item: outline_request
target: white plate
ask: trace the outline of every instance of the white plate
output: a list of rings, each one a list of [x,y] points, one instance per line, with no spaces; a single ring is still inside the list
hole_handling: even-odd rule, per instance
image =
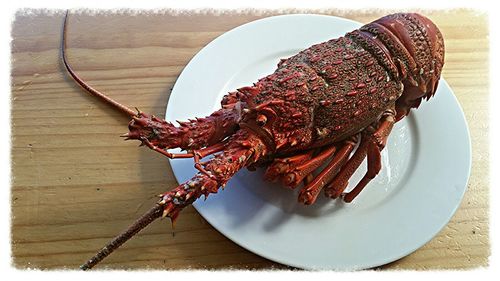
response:
[[[383,169],[351,205],[330,200],[321,195],[314,206],[303,206],[297,202],[297,192],[262,180],[263,169],[253,172],[243,170],[233,177],[225,189],[203,201],[199,200],[193,205],[207,221],[227,237],[248,250],[276,262],[305,269],[325,269],[348,270],[368,268],[388,263],[411,253],[426,243],[446,225],[459,205],[467,185],[471,163],[470,138],[463,113],[452,91],[442,78],[436,96],[396,125],[383,152]],[[254,83],[257,79],[273,72],[280,58],[286,58],[314,44],[344,35],[348,31],[358,28],[362,24],[336,17],[317,15],[286,15],[262,19],[238,27],[217,38],[200,51],[188,64],[179,77],[172,92],[166,113],[166,119],[172,121],[207,115],[219,108],[222,96],[231,90]],[[196,173],[191,159],[176,159],[170,162],[177,180],[183,183]],[[366,171],[364,165],[354,176],[350,183],[356,183]]]

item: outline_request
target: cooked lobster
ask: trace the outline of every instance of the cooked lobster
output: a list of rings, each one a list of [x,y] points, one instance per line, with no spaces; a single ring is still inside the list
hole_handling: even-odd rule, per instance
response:
[[[270,180],[280,180],[287,186],[294,188],[300,186],[298,201],[306,205],[313,204],[320,192],[333,199],[339,198],[350,203],[381,170],[381,151],[385,146],[394,123],[407,116],[412,108],[417,108],[423,98],[429,99],[436,91],[444,61],[444,42],[440,31],[427,17],[413,13],[399,13],[383,17],[339,38],[315,45],[279,62],[275,72],[259,80],[251,86],[243,87],[224,96],[220,109],[206,117],[179,123],[179,126],[140,111],[134,111],[92,88],[79,77],[67,62],[66,43],[67,14],[65,18],[62,45],[62,60],[69,74],[85,90],[130,116],[129,132],[122,137],[141,141],[143,145],[170,158],[193,158],[197,172],[191,179],[160,195],[160,200],[155,206],[80,268],[89,269],[158,217],[169,217],[174,222],[183,208],[191,204],[203,195],[207,197],[225,185],[240,169],[267,166],[265,177]],[[367,158],[367,173],[351,191],[345,192],[349,179],[362,163]],[[170,153],[171,148],[181,148],[186,153]]]

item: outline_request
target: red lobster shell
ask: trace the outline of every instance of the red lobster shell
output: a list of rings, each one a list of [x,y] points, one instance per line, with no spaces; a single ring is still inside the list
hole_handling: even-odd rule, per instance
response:
[[[322,189],[331,199],[342,197],[345,202],[351,202],[381,169],[381,151],[385,146],[393,124],[408,115],[411,108],[417,108],[423,98],[429,99],[436,91],[444,61],[444,43],[440,31],[430,20],[418,14],[404,13],[386,16],[338,38],[311,47],[287,59],[281,60],[275,72],[259,80],[254,84],[229,93],[222,100],[221,109],[204,118],[183,122],[177,127],[162,119],[132,110],[110,99],[81,80],[68,64],[65,51],[66,16],[62,49],[63,61],[69,73],[84,89],[132,117],[126,138],[139,140],[148,147],[171,158],[192,157],[199,172],[186,182],[163,194],[158,204],[81,267],[89,269],[159,216],[168,216],[174,221],[182,209],[200,197],[214,193],[243,167],[267,166],[266,178],[273,180],[280,179],[290,187],[301,186],[299,201],[305,204],[313,204]],[[349,179],[366,157],[369,170],[351,192],[344,192]],[[172,148],[187,150],[185,154],[172,154],[166,150]],[[211,159],[201,162],[207,155],[214,155]]]

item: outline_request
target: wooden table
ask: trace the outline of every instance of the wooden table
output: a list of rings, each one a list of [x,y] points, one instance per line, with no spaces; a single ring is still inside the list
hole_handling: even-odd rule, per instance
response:
[[[145,148],[137,148],[137,141],[124,142],[118,136],[126,132],[128,119],[87,95],[69,79],[60,62],[59,49],[63,14],[48,15],[45,11],[32,14],[17,14],[12,31],[12,246],[13,264],[19,268],[75,268],[157,201],[154,196],[177,185],[166,158]],[[239,25],[262,17],[279,14],[275,12],[248,12],[218,15],[185,13],[174,15],[168,11],[162,14],[116,15],[106,13],[71,15],[69,29],[69,56],[74,67],[83,78],[93,86],[119,101],[163,117],[171,89],[183,68],[196,53],[214,38]],[[449,224],[430,242],[407,257],[382,267],[386,269],[404,269],[469,268],[487,265],[490,251],[488,232],[488,156],[488,40],[487,15],[469,10],[424,12],[441,28],[446,40],[446,62],[443,75],[455,92],[466,115],[472,137],[473,163],[468,189],[461,205]],[[236,245],[209,225],[191,206],[183,212],[173,235],[169,222],[156,222],[103,262],[109,268],[166,268],[170,269],[203,268],[225,269],[230,268],[288,268],[260,257]],[[320,12],[340,16],[367,23],[391,11],[331,11]]]

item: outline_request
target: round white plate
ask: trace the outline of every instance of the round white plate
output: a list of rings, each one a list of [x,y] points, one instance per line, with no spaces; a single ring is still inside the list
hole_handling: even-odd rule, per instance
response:
[[[413,252],[434,237],[448,222],[459,205],[467,185],[471,163],[470,139],[464,115],[450,87],[442,78],[436,95],[396,125],[383,152],[383,170],[351,204],[330,200],[321,195],[314,206],[303,206],[297,202],[297,192],[263,180],[263,169],[252,172],[243,170],[231,179],[225,189],[203,201],[199,200],[193,205],[207,221],[227,237],[248,250],[276,262],[305,269],[355,270],[382,265],[398,259]],[[217,38],[200,51],[188,64],[179,77],[172,91],[165,118],[171,121],[204,116],[219,108],[222,96],[235,89],[248,85],[273,72],[280,58],[286,58],[314,44],[338,37],[362,25],[359,23],[332,16],[299,14],[279,16],[262,19],[238,27]],[[175,159],[170,162],[177,180],[183,183],[196,173],[191,159]],[[350,182],[351,189],[366,171],[364,164]]]

